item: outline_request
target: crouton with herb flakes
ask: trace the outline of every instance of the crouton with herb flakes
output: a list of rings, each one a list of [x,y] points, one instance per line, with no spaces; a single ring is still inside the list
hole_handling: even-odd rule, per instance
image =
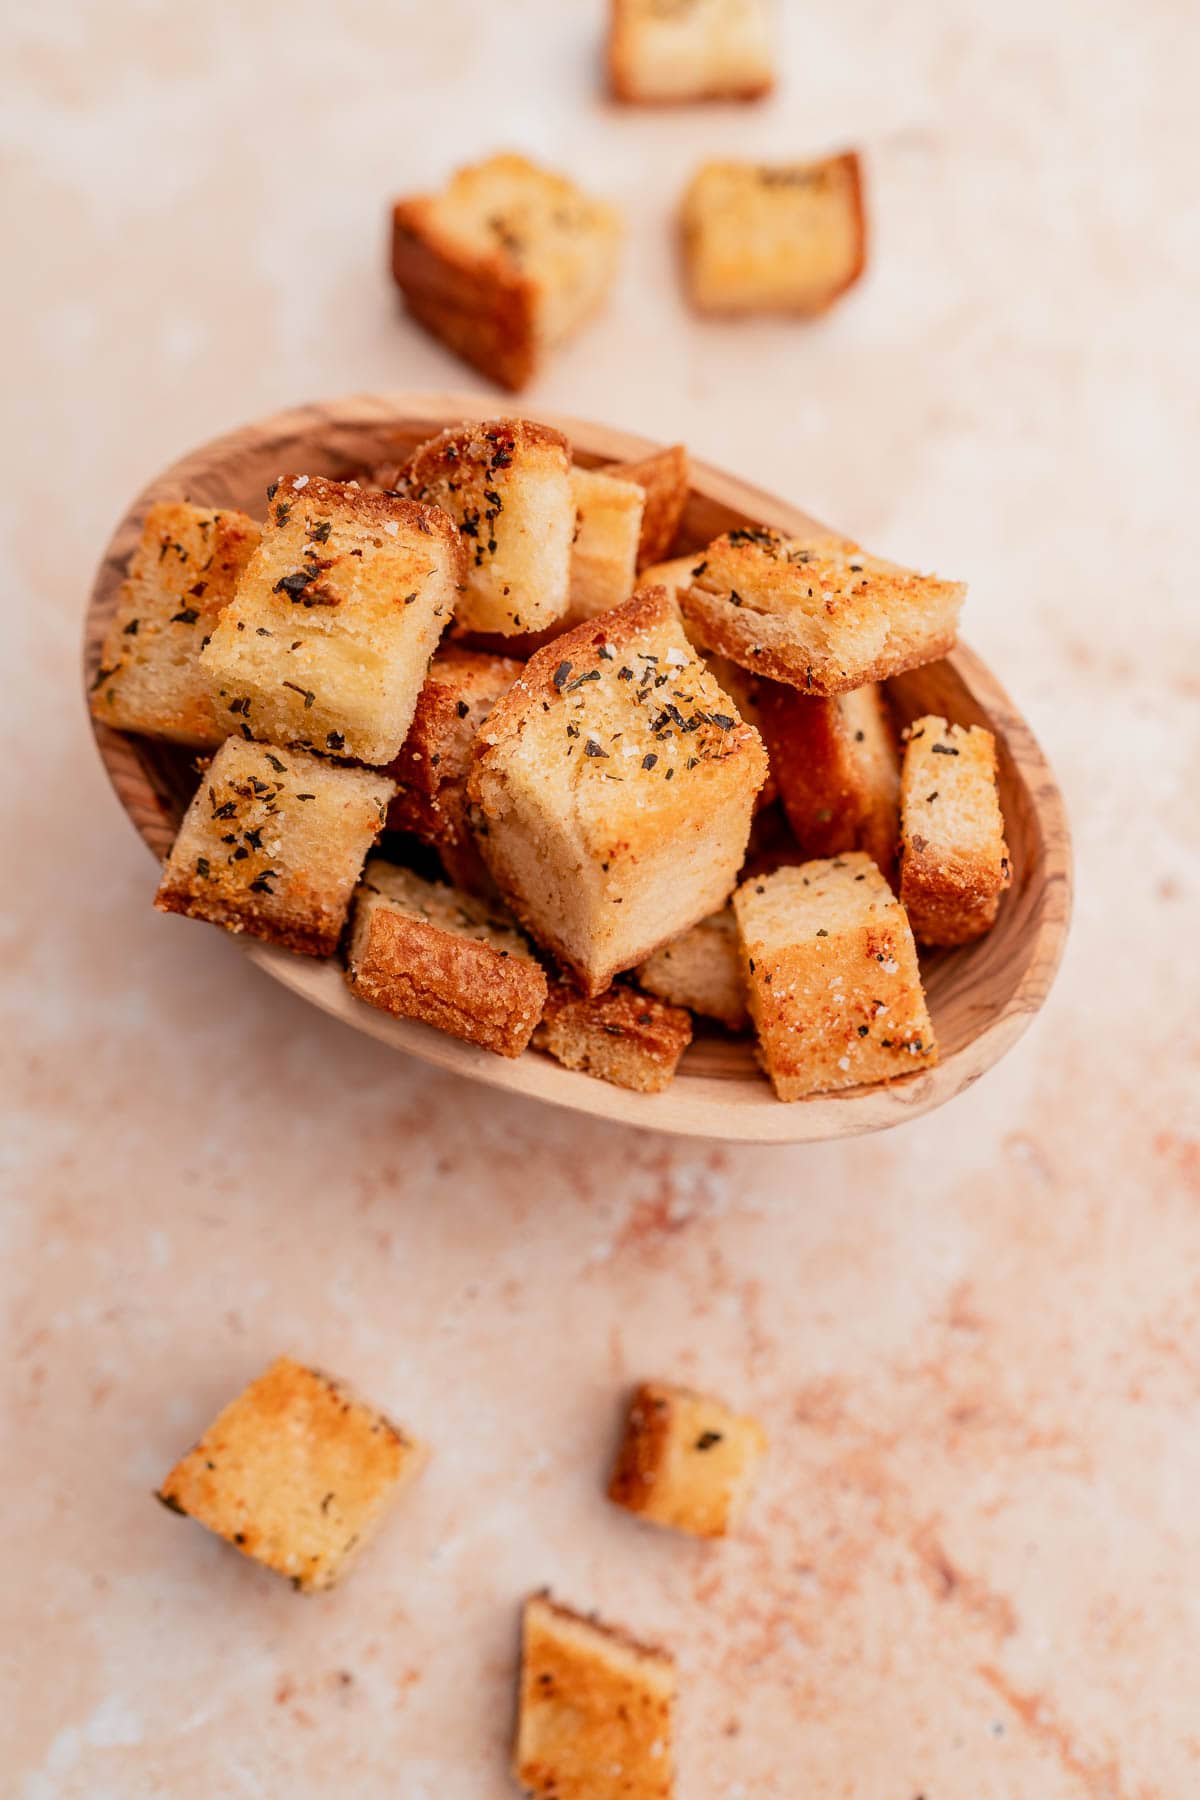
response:
[[[1011,880],[1011,866],[998,795],[996,742],[992,733],[981,727],[961,727],[933,714],[914,721],[906,732],[901,791],[901,895],[918,941],[933,946],[953,946],[971,941],[989,930],[995,922],[1001,896]]]
[[[645,1093],[663,1092],[674,1078],[680,1059],[693,1038],[690,1014],[621,982],[594,998],[583,997],[570,983],[562,982],[551,987],[533,1042],[569,1069],[581,1071],[624,1088]]]
[[[753,1417],[735,1414],[721,1402],[687,1388],[646,1382],[636,1389],[630,1401],[624,1432],[608,1488],[608,1497],[623,1508],[653,1523],[703,1537],[722,1537],[734,1529],[747,1501],[757,1466],[766,1448],[766,1435]]]
[[[610,0],[608,67],[613,96],[627,103],[663,104],[716,100],[755,100],[771,91],[775,78],[774,0]]]
[[[812,316],[824,312],[863,276],[866,258],[866,228],[859,157],[853,152],[818,162],[795,165],[763,165],[746,162],[709,162],[697,172],[685,196],[682,213],[685,268],[690,298],[699,311],[724,314],[781,313]]]

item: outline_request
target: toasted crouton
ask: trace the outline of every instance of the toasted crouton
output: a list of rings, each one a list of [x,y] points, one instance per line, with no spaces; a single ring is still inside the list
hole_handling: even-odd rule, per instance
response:
[[[328,956],[335,950],[363,863],[382,826],[394,784],[375,772],[340,766],[309,754],[230,738],[218,750],[187,811],[164,869],[155,902],[156,909],[206,919],[234,933],[245,932],[301,954]]]
[[[766,739],[761,728],[761,705],[763,692],[770,684],[726,657],[706,651],[704,659],[710,672],[719,685],[734,701],[741,717],[758,731],[766,746]],[[773,768],[769,767],[767,777],[756,799],[756,815],[778,799],[779,792]]]
[[[101,662],[92,686],[91,708],[96,718],[112,727],[164,738],[194,747],[215,747],[237,727],[222,706],[219,711],[211,680],[200,665],[200,653],[222,608],[228,603],[260,537],[259,526],[243,513],[161,501],[150,508],[101,653]]]
[[[674,1711],[676,1679],[673,1657],[540,1595],[531,1596],[524,1607],[518,1726],[513,1765],[515,1780],[533,1800],[669,1800],[674,1790]]]
[[[510,153],[459,170],[440,194],[403,199],[394,205],[393,272],[411,314],[451,349],[501,385],[514,390],[528,383],[550,350],[568,337],[603,303],[615,274],[623,228],[617,210],[584,194],[573,182]]]
[[[511,920],[478,900],[376,858],[368,863],[356,900],[354,921],[347,952],[347,979],[352,992],[368,1003],[398,1016],[417,1019],[449,1034],[510,1058],[521,1054],[541,1016],[547,990],[546,977]]]
[[[533,1041],[536,1048],[543,1049],[569,1069],[586,1072],[617,1086],[648,1093],[661,1092],[672,1082],[679,1062],[693,1035],[689,1013],[620,983],[594,998],[582,997],[570,983],[560,983],[551,988]]]
[[[736,924],[730,906],[703,920],[655,952],[635,973],[643,989],[674,1005],[716,1020],[732,1031],[744,1030],[748,1021]]]
[[[268,521],[261,541],[201,657],[217,688],[220,704],[244,736],[336,753],[372,764],[387,764],[398,752],[408,730],[431,655],[453,611],[463,564],[462,541],[448,516],[439,508],[317,477],[283,475],[270,491]]]
[[[575,511],[574,541],[572,546],[570,576],[572,623],[578,623],[619,605],[629,598],[634,589],[645,493],[636,483],[599,472],[576,468],[571,471],[571,488]]]
[[[609,75],[613,96],[627,103],[672,103],[714,100],[754,100],[770,92],[775,80],[773,0],[625,0],[610,0]]]
[[[961,727],[933,714],[914,721],[906,732],[901,791],[901,897],[918,941],[935,947],[966,943],[988,931],[995,921],[1002,892],[1011,882],[1011,866],[998,795],[996,744],[993,734],[981,727]]]
[[[156,1495],[172,1511],[194,1519],[261,1564],[289,1578],[297,1589],[312,1591],[331,1588],[375,1533],[400,1489],[422,1467],[426,1452],[384,1417],[350,1396],[331,1378],[281,1356],[224,1409],[195,1446],[172,1468]]]
[[[899,836],[899,758],[896,734],[884,693],[876,683],[826,699],[808,696],[780,683],[759,683],[759,707],[755,721],[766,742],[780,796],[799,849],[808,857],[828,857],[853,849],[864,849],[887,876],[893,869]]]
[[[686,1388],[648,1382],[638,1387],[631,1398],[622,1440],[608,1488],[609,1499],[651,1522],[702,1537],[724,1537],[734,1528],[748,1498],[757,1463],[767,1447],[765,1433],[752,1417],[736,1414],[719,1401]]]
[[[477,740],[468,789],[477,841],[497,885],[529,932],[572,972],[585,993],[600,994],[614,978],[725,902],[743,857],[755,796],[766,775],[766,757],[759,739],[689,647],[675,606],[663,589],[642,591],[621,607],[577,627],[534,655],[513,687],[497,704]]]
[[[936,1049],[907,916],[876,865],[865,853],[853,852],[842,858],[810,862],[745,881],[734,896],[750,1011],[757,1030],[761,1059],[781,1101],[886,1080],[934,1064]]]
[[[702,558],[702,552],[696,552],[648,566],[639,577],[639,585],[643,587],[663,586],[674,595],[690,586],[695,568]]]
[[[439,505],[453,518],[463,536],[466,554],[465,586],[454,610],[459,623],[468,629],[506,634],[538,630],[559,620],[567,613],[572,581],[572,545],[576,516],[568,442],[559,431],[521,419],[495,419],[448,430],[416,449],[404,472],[406,486],[413,499]]]
[[[679,600],[692,639],[752,671],[822,697],[842,693],[944,656],[954,644],[965,586],[916,574],[865,553],[845,541],[832,538],[790,539],[766,527],[734,529],[709,545]]]
[[[643,488],[645,497],[638,551],[638,570],[643,571],[667,557],[673,543],[690,494],[690,462],[685,448],[681,443],[637,460],[606,465],[602,472]]]
[[[822,313],[861,278],[866,261],[866,228],[859,157],[853,152],[815,163],[778,166],[739,162],[709,162],[696,173],[683,201],[682,224],[686,276],[692,303],[703,312],[728,313],[767,312],[812,315]]]

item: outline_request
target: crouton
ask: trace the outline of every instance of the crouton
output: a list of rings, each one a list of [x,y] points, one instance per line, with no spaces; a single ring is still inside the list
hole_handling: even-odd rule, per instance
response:
[[[603,473],[640,486],[646,492],[638,550],[638,570],[642,571],[664,559],[672,546],[690,494],[690,464],[686,448],[681,443],[637,460],[604,465]]]
[[[463,538],[466,555],[465,587],[454,608],[457,621],[467,629],[507,634],[537,630],[560,620],[567,612],[571,588],[572,543],[576,518],[568,441],[556,430],[520,419],[496,419],[445,431],[417,449],[403,474],[411,498],[439,505],[453,518]]]
[[[662,1092],[673,1079],[680,1059],[693,1038],[689,1013],[620,983],[594,998],[582,997],[570,983],[558,983],[549,991],[542,1019],[532,1039],[536,1048],[543,1049],[569,1069],[589,1073],[616,1086],[647,1093]]]
[[[726,906],[659,949],[635,971],[638,982],[646,991],[674,1005],[716,1020],[734,1032],[746,1029],[748,1019],[736,925],[731,908]]]
[[[763,692],[770,684],[726,657],[706,651],[704,660],[710,672],[719,685],[734,701],[743,720],[754,727],[763,739],[765,746],[767,741],[761,727],[761,705]],[[779,792],[773,767],[769,767],[767,777],[756,798],[756,813],[773,804],[778,798]]]
[[[875,683],[826,699],[808,696],[780,683],[759,683],[759,706],[754,721],[765,740],[782,802],[798,846],[807,857],[829,857],[854,849],[866,850],[886,876],[892,874],[899,837],[899,759],[896,733],[883,690]]]
[[[757,791],[766,775],[766,757],[759,739],[688,646],[676,608],[663,588],[639,593],[623,606],[571,630],[533,657],[512,689],[498,702],[477,740],[468,787],[475,837],[497,885],[531,935],[567,967],[588,995],[601,993],[614,978],[725,902],[742,861]]]
[[[159,501],[148,512],[103,648],[91,695],[91,712],[105,724],[202,748],[216,747],[236,726],[222,705],[219,713],[211,679],[200,665],[200,653],[222,608],[229,601],[260,536],[259,526],[244,513]]]
[[[285,1576],[301,1591],[331,1588],[375,1534],[389,1506],[425,1461],[425,1450],[377,1412],[350,1396],[331,1378],[282,1356],[223,1410],[196,1445],[171,1470],[156,1495],[171,1511],[194,1519],[256,1561]]]
[[[375,772],[339,766],[309,754],[230,738],[217,751],[187,811],[164,869],[154,904],[158,910],[205,919],[235,933],[246,933],[301,954],[325,957],[335,951],[365,857],[381,828],[395,785]]]
[[[608,1498],[629,1511],[656,1524],[708,1538],[723,1537],[734,1528],[745,1506],[758,1462],[766,1448],[766,1435],[753,1417],[737,1415],[719,1401],[686,1388],[656,1383],[641,1384],[632,1395],[622,1440],[608,1487]]]
[[[548,989],[545,975],[510,919],[476,899],[376,858],[369,862],[357,894],[353,926],[347,950],[347,981],[356,997],[397,1016],[416,1019],[497,1054],[515,1058],[525,1048],[540,1018]]]
[[[936,1062],[936,1047],[907,916],[874,862],[863,852],[852,852],[841,858],[809,862],[744,882],[734,896],[750,1011],[758,1034],[760,1057],[780,1099],[786,1101],[906,1075]]]
[[[702,552],[698,551],[687,555],[650,565],[638,576],[641,587],[664,586],[673,594],[690,586],[694,569],[702,559]]]
[[[608,63],[612,94],[626,103],[673,103],[712,100],[754,100],[770,92],[775,80],[773,0],[626,0],[611,0]]]
[[[571,181],[510,153],[458,171],[440,194],[402,199],[394,207],[393,272],[411,314],[454,352],[506,388],[518,390],[536,373],[548,352],[571,335],[603,303],[615,275],[622,234],[621,217],[613,207],[589,197]]]
[[[778,313],[814,316],[825,311],[862,277],[866,259],[866,228],[859,157],[852,152],[819,162],[795,165],[765,165],[731,161],[706,163],[694,176],[682,204],[682,230],[686,279],[691,302],[702,312],[727,314]]]
[[[676,1679],[674,1659],[665,1652],[559,1604],[543,1593],[531,1597],[524,1606],[518,1724],[513,1766],[515,1780],[533,1800],[669,1800],[674,1791],[674,1714]]]
[[[571,620],[575,624],[619,605],[629,598],[634,591],[645,492],[638,484],[598,472],[574,468],[571,474],[571,487],[575,510],[575,524],[570,566]]]
[[[771,529],[736,528],[710,544],[694,570],[692,582],[678,597],[692,639],[754,672],[822,697],[845,692],[939,658],[953,648],[965,586],[912,573],[836,539],[790,539]]]
[[[258,548],[202,654],[202,663],[217,688],[220,705],[243,736],[339,754],[372,764],[390,763],[404,742],[434,648],[452,613],[463,568],[462,541],[448,516],[438,508],[316,477],[284,475],[269,491],[268,521]]]
[[[913,722],[906,732],[901,791],[901,897],[918,941],[935,947],[963,944],[987,932],[995,922],[1001,894],[1011,881],[1011,866],[998,795],[995,736],[984,728],[953,725],[930,714]]]

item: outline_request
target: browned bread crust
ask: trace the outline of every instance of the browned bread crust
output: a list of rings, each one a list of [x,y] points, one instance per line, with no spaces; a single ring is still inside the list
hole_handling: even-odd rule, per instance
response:
[[[718,100],[751,102],[772,92],[775,76],[769,0],[679,0],[666,7],[658,0],[610,0],[610,23],[607,50],[607,70],[612,97],[628,104],[674,105]]]
[[[690,1014],[626,985],[617,984],[595,998],[584,998],[570,983],[557,983],[551,988],[533,1040],[536,1047],[547,1051],[566,1067],[591,1074],[618,1086],[650,1094],[663,1091],[674,1077],[678,1064],[693,1035]]]
[[[883,690],[876,683],[827,699],[807,696],[781,684],[759,683],[757,723],[766,741],[781,799],[798,846],[807,858],[831,856],[853,849],[864,849],[887,875],[893,870],[899,836],[899,759],[897,735]]]
[[[720,1401],[683,1387],[646,1382],[633,1391],[622,1439],[607,1492],[613,1502],[652,1522],[703,1537],[723,1537],[734,1527],[747,1498],[757,1464],[766,1447],[766,1436],[754,1418],[736,1415]]]
[[[603,472],[642,487],[646,496],[641,525],[637,565],[639,573],[668,557],[690,494],[690,463],[685,445],[677,444],[638,460],[604,465]]]
[[[420,196],[396,202],[393,209],[392,274],[413,317],[461,358],[506,389],[518,392],[531,378],[539,362],[534,323],[535,296],[530,284],[498,248],[491,256],[476,256],[440,232],[434,197]]]
[[[973,940],[993,927],[1003,891],[1011,883],[1011,864],[998,796],[996,743],[993,734],[981,727],[961,727],[933,714],[914,721],[907,729],[901,789],[901,896],[918,941],[933,946],[956,946]]]

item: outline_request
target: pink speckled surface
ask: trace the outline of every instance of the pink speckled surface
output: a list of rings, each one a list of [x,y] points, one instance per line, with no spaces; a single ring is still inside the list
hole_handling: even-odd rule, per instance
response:
[[[1188,1800],[1200,1791],[1200,1145],[1198,1141],[1195,493],[1196,120],[1180,10],[1165,0],[995,8],[788,7],[788,83],[761,111],[615,115],[594,94],[597,7],[557,0],[180,8],[45,2],[8,13],[3,38],[4,343],[15,353],[3,450],[5,759],[3,942],[4,1531],[0,1537],[0,1786],[24,1800],[356,1795],[361,1800],[504,1800],[519,1598],[538,1583],[677,1648],[682,1669],[681,1794],[688,1800]],[[78,628],[94,561],[131,492],[174,454],[238,421],[320,393],[462,385],[463,372],[400,319],[380,267],[386,198],[507,141],[587,175],[628,209],[632,233],[616,303],[528,398],[688,443],[895,554],[970,579],[969,634],[1025,710],[1063,779],[1079,857],[1076,926],[1052,1001],[1014,1055],[957,1103],[886,1137],[812,1149],[727,1151],[636,1136],[464,1086],[334,1025],[253,973],[221,935],[150,911],[153,868],[103,781],[77,691]],[[338,1370],[433,1445],[431,1465],[343,1590],[305,1599],[151,1503],[148,1490],[219,1406],[280,1348]],[[878,236],[870,281],[820,327],[700,325],[682,312],[665,225],[693,162],[721,150],[814,151],[849,140],[865,145]],[[774,1444],[744,1537],[707,1548],[643,1529],[599,1498],[623,1385],[649,1374],[709,1385],[763,1418]]]

